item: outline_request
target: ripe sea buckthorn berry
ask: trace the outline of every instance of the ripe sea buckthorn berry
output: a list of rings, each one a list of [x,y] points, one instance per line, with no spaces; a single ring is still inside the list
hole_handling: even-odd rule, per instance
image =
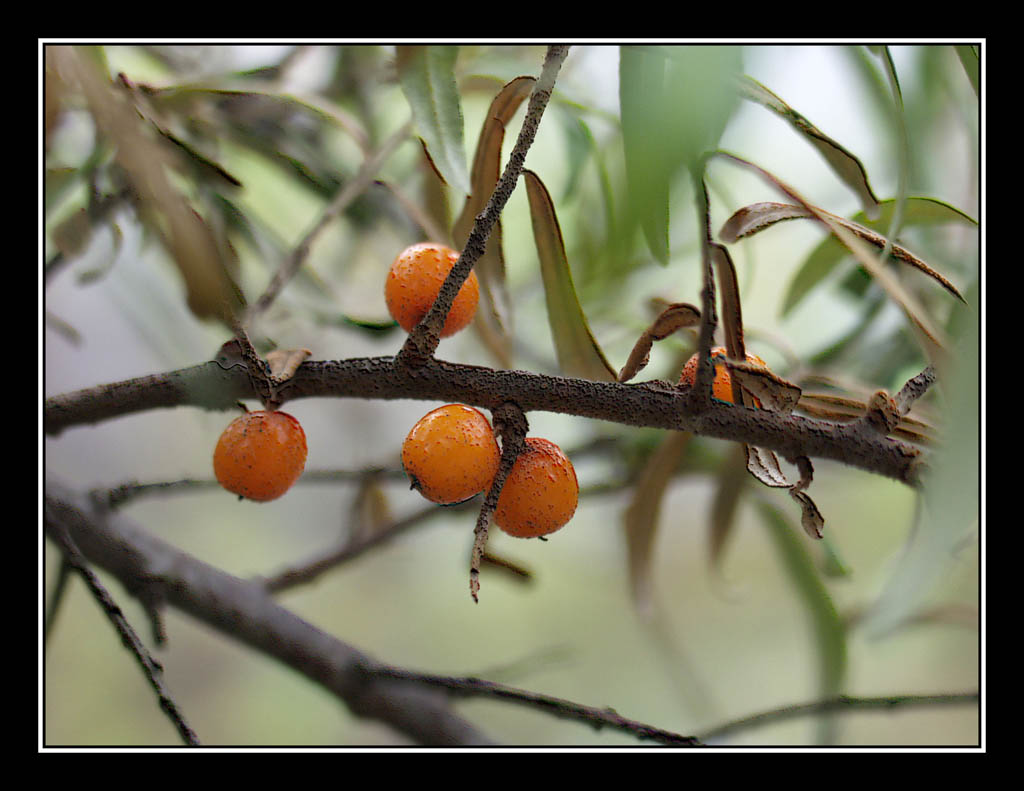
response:
[[[490,487],[497,472],[500,460],[500,452],[488,419],[477,409],[459,404],[449,404],[433,410],[420,419],[406,437],[402,447],[402,463],[415,488],[427,499],[437,504],[451,504],[463,501]]]
[[[437,243],[418,243],[407,248],[397,256],[390,269],[385,286],[386,305],[390,314],[406,332],[410,332],[423,318],[433,304],[447,276],[459,258],[459,252]],[[479,284],[476,273],[472,271],[456,296],[441,332],[441,337],[448,337],[466,327],[473,320],[479,297]]]
[[[502,489],[494,514],[495,523],[505,532],[513,536],[526,538],[542,536],[560,529],[572,518],[578,503],[579,487],[573,464],[558,446],[546,439],[528,437]]]
[[[295,417],[283,412],[254,411],[242,415],[231,422],[220,437],[214,451],[213,460],[215,477],[226,490],[255,501],[270,501],[282,496],[302,474],[307,456],[307,443],[303,429]]]
[[[715,374],[712,386],[712,394],[714,398],[733,404],[731,376],[724,362],[715,362],[727,357],[727,350],[721,346],[711,349],[711,358],[714,365]],[[680,378],[680,384],[694,385],[699,358],[699,353],[695,353],[687,362],[684,367]],[[747,353],[746,358],[748,363],[768,367],[762,359],[755,355]],[[759,407],[760,403],[755,397],[754,402]]]

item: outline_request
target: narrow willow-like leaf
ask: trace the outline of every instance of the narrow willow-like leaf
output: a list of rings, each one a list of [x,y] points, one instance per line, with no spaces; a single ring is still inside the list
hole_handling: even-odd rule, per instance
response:
[[[770,90],[752,78],[744,76],[741,81],[741,96],[756,102],[774,112],[793,126],[816,148],[839,178],[853,190],[858,197],[866,215],[870,217],[878,217],[879,203],[871,188],[865,168],[859,159],[835,140],[824,133]]]
[[[167,168],[175,163],[165,140],[149,134],[129,91],[115,88],[97,68],[88,48],[56,47],[53,55],[64,72],[74,76],[81,88],[97,128],[116,148],[116,158],[135,191],[137,211],[148,229],[158,236],[176,264],[184,282],[188,307],[198,317],[226,320],[243,306],[244,301],[226,266],[214,236],[204,219],[194,211],[186,198],[170,181]]]
[[[835,236],[830,235],[817,246],[807,257],[792,281],[782,306],[782,315],[788,315],[850,252]],[[925,227],[950,223],[957,223],[976,226],[978,222],[955,207],[933,198],[923,197],[907,197],[902,227]],[[844,220],[845,225],[852,230],[859,228],[875,234],[873,238],[861,231],[857,235],[881,249],[885,239],[879,235],[892,219],[896,200],[886,200],[881,203],[881,213],[877,220],[870,220],[860,212],[849,220]],[[956,288],[945,278],[903,248],[893,244],[892,257],[914,266],[937,281],[948,291],[959,299],[963,299]],[[882,245],[876,242],[882,238]]]
[[[463,194],[470,194],[471,188],[465,156],[463,119],[460,97],[455,78],[454,67],[458,52],[458,46],[425,45],[407,46],[396,46],[396,63],[400,85],[412,111],[417,131],[424,144],[435,167],[449,185]]]
[[[634,486],[630,503],[623,515],[623,526],[626,537],[629,567],[629,573],[634,605],[642,614],[649,615],[652,608],[651,581],[651,568],[652,550],[658,527],[662,501],[669,482],[678,469],[680,461],[692,436],[689,432],[668,432],[663,440],[646,461]]]
[[[669,238],[669,193],[672,173],[660,137],[653,132],[662,128],[661,111],[663,104],[665,66],[663,57],[637,48],[621,46],[619,72],[620,110],[629,202],[639,220],[650,250],[656,260],[664,265],[668,262]]]
[[[694,166],[704,153],[715,148],[736,103],[736,76],[741,68],[739,47],[703,45],[699,46],[626,46],[620,48],[620,105],[629,205],[640,224],[651,252],[661,264],[668,263],[669,248],[670,193],[672,184],[680,170]]]
[[[549,193],[539,178],[531,171],[523,169],[523,174],[526,184],[534,237],[537,248],[545,291],[549,322],[560,368],[565,375],[600,381],[616,381],[617,376],[592,334],[577,297],[565,251],[561,232]]]
[[[452,234],[458,249],[464,247],[477,215],[483,211],[500,177],[502,148],[506,126],[520,105],[529,95],[536,80],[532,77],[520,76],[504,85],[492,101],[480,133],[470,174],[471,188],[461,213],[454,224]],[[499,343],[504,343],[509,332],[511,307],[506,289],[501,220],[494,225],[484,253],[474,266],[489,304],[496,332],[500,337]]]
[[[739,238],[752,235],[781,221],[800,218],[818,219],[814,213],[800,206],[769,202],[763,202],[744,207],[733,214],[721,228],[720,237],[727,241],[734,241]],[[954,296],[963,301],[963,297],[951,282],[921,259],[899,245],[891,244],[888,249],[893,259],[912,266],[933,279]],[[824,214],[865,241],[884,251],[888,243],[886,237],[869,227],[827,212],[819,210]],[[890,208],[899,201],[891,201],[886,203]]]
[[[709,252],[717,276],[721,298],[722,314],[720,318],[722,323],[729,357],[738,360],[745,360],[746,356],[739,285],[735,267],[725,247],[709,242]],[[737,389],[738,383],[733,382],[734,398],[738,397]],[[710,235],[710,227],[706,231]]]
[[[973,88],[976,96],[979,94],[980,72],[979,56],[977,45],[955,45],[954,49]]]
[[[948,365],[939,368],[944,395],[942,442],[931,457],[918,513],[919,521],[911,532],[896,564],[878,599],[868,612],[863,627],[872,638],[888,633],[935,605],[937,596],[948,576],[964,563],[963,547],[976,543],[982,510],[981,452],[982,448],[981,389],[978,385],[983,373],[980,341],[981,323],[975,311],[956,305],[950,333],[958,342]],[[972,303],[980,296],[974,285],[968,293]]]
[[[716,151],[715,155],[732,161],[754,171],[789,198],[808,210],[833,233],[882,287],[890,298],[901,308],[922,341],[929,359],[944,353],[949,343],[940,329],[936,327],[922,306],[882,264],[861,239],[842,223],[836,221],[835,216],[813,205],[789,185],[754,163],[723,151]]]
[[[823,699],[835,698],[841,691],[847,665],[846,632],[838,612],[809,555],[806,542],[800,540],[783,513],[768,503],[762,503],[759,510],[788,575],[806,609],[811,625],[819,659],[819,696]]]

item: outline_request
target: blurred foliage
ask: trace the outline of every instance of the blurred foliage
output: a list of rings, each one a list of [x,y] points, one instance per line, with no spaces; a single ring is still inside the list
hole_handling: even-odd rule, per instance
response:
[[[246,48],[203,46],[46,47],[44,94],[46,285],[73,271],[82,287],[100,285],[127,264],[123,250],[138,251],[154,285],[142,299],[179,307],[177,331],[184,336],[244,312],[375,151],[412,119],[414,131],[386,158],[372,182],[312,239],[309,259],[249,333],[261,348],[336,332],[350,350],[400,342],[381,299],[382,263],[407,244],[430,237],[463,241],[506,160],[544,53],[538,46],[285,46],[268,49],[257,66],[235,63]],[[743,154],[810,196],[832,196],[821,208],[887,234],[896,202],[905,210],[895,239],[968,296],[966,309],[927,277],[885,264],[953,340],[967,363],[979,316],[979,126],[976,47],[904,46],[890,61],[898,72],[903,106],[897,110],[879,53],[864,47],[831,47],[850,73],[845,95],[821,97],[815,108],[771,83],[771,68],[740,90],[738,80],[757,47],[590,47],[571,50],[527,163],[533,191],[521,184],[487,250],[485,302],[470,352],[481,364],[612,378],[645,328],[667,303],[699,302],[700,260],[691,175],[732,131]],[[841,397],[855,408],[880,386],[894,392],[927,363],[919,340],[879,285],[833,237],[799,237],[789,221],[731,246],[733,256],[752,262],[740,275],[748,340],[779,374],[805,387]],[[582,456],[599,460],[606,488],[649,493],[617,516],[625,533],[634,590],[651,615],[659,522],[668,530],[678,515],[662,507],[675,489],[710,480],[720,494],[704,527],[712,567],[721,570],[748,497],[755,500],[783,571],[805,602],[818,654],[822,696],[842,691],[852,657],[829,587],[851,577],[851,562],[831,533],[824,551],[792,528],[792,502],[776,510],[766,489],[736,477],[736,457],[727,445],[612,425],[583,425],[576,433]],[[704,172],[712,197],[712,215],[721,219],[754,202],[785,198],[718,164]],[[963,409],[977,410],[976,370],[966,365],[950,393],[943,382],[912,414],[939,431]],[[696,336],[686,329],[654,344],[648,375],[675,382]],[[757,145],[781,128],[798,143],[798,161],[825,170],[804,183],[783,155]],[[843,102],[870,132],[871,145],[858,148],[822,109]],[[973,466],[950,462],[978,442],[977,432],[954,432],[939,482],[970,475]],[[616,62],[617,88],[588,75],[585,56]],[[959,512],[957,524],[944,524],[942,552],[968,528]],[[75,332],[55,313],[47,325],[69,339]],[[904,586],[935,582],[916,566]],[[881,218],[859,214],[878,194]],[[747,292],[743,280],[756,272],[766,286]],[[139,302],[140,315],[155,315],[154,302]]]

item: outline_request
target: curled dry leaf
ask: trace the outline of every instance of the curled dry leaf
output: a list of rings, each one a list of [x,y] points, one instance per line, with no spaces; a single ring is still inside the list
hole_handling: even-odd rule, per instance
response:
[[[764,485],[775,488],[784,488],[792,486],[781,469],[777,456],[773,451],[753,446],[745,445],[747,460],[747,470]]]
[[[292,377],[299,366],[312,355],[309,349],[279,349],[268,352],[266,359],[272,379],[279,383],[286,381]]]
[[[822,539],[823,533],[824,519],[816,505],[805,491],[813,480],[813,467],[809,458],[801,455],[794,460],[800,474],[800,480],[790,488],[790,495],[801,505],[802,513],[801,523],[808,536],[815,539]]]
[[[724,242],[731,243],[754,234],[779,222],[787,220],[812,217],[811,213],[802,207],[778,202],[758,202],[741,208],[732,214],[719,231],[718,237]]]
[[[814,502],[805,492],[796,490],[795,487],[790,489],[790,496],[800,504],[802,512],[801,523],[808,536],[814,539],[821,539],[823,535],[824,518]]]
[[[700,313],[694,306],[687,303],[673,303],[664,308],[655,320],[644,332],[635,344],[626,364],[619,373],[618,382],[625,382],[632,378],[648,364],[650,351],[655,341],[663,340],[681,328],[696,326],[700,321]]]
[[[741,362],[726,359],[725,363],[733,377],[738,381],[742,388],[761,401],[763,407],[769,410],[788,414],[795,408],[801,397],[801,388],[775,374],[767,368],[747,362]]]

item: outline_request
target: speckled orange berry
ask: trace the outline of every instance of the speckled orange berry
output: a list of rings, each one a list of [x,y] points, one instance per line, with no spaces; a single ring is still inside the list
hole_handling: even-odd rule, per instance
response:
[[[714,398],[733,404],[731,376],[724,362],[714,362],[718,359],[727,358],[727,350],[723,347],[716,347],[711,350],[711,357],[715,370],[715,374],[712,386],[712,394]],[[681,373],[680,384],[694,385],[699,357],[699,353],[695,353],[686,363]],[[764,361],[756,355],[747,353],[746,358],[748,363],[767,367]],[[760,403],[755,397],[754,402],[756,406],[760,407]]]
[[[232,421],[220,436],[213,455],[215,477],[226,490],[255,501],[270,501],[282,496],[302,474],[307,456],[307,444],[305,434],[297,419],[284,412],[255,411],[244,414]]]
[[[406,248],[395,260],[390,269],[385,286],[386,305],[390,314],[408,333],[421,321],[433,304],[447,276],[459,258],[458,252],[443,245],[432,243],[419,243]],[[476,273],[472,271],[456,296],[441,332],[441,337],[448,337],[466,327],[473,320],[479,297],[479,285]]]
[[[488,419],[479,410],[460,404],[449,404],[433,410],[420,419],[406,437],[402,447],[402,463],[415,488],[428,500],[441,504],[450,504],[463,501],[490,487],[499,466],[500,452]]]
[[[578,502],[579,487],[574,468],[570,460],[557,445],[547,439],[527,437],[525,444],[503,486],[494,515],[495,523],[505,532],[513,536],[526,538],[542,536],[556,531],[569,522],[575,512]]]

